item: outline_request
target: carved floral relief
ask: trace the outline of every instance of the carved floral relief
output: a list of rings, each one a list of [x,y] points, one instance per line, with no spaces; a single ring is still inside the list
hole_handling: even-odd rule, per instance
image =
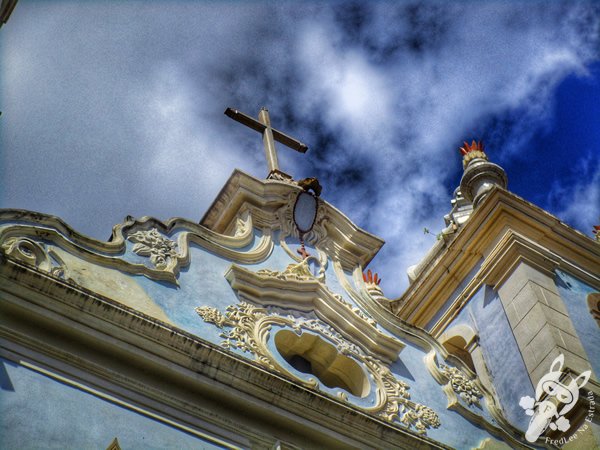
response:
[[[138,231],[128,236],[129,240],[135,243],[132,249],[133,252],[141,256],[149,257],[152,264],[159,270],[166,270],[171,265],[173,265],[177,255],[177,243],[160,234],[155,227],[150,230],[146,230]]]
[[[366,370],[376,392],[376,405],[368,407],[357,406],[390,422],[396,421],[409,428],[414,428],[418,433],[425,434],[427,429],[440,427],[439,417],[431,408],[414,402],[410,399],[409,386],[405,382],[397,380],[390,370],[382,361],[367,354],[358,346],[347,340],[333,328],[317,319],[304,319],[272,313],[267,308],[259,307],[247,302],[228,306],[224,314],[215,308],[207,306],[196,307],[195,311],[204,321],[223,329],[221,345],[226,348],[236,348],[254,355],[256,361],[267,368],[282,373],[311,388],[317,388],[321,385],[315,378],[303,379],[280,363],[277,357],[272,354],[268,344],[273,327],[291,329],[299,336],[305,331],[317,334],[336,348],[338,352],[350,357]],[[349,401],[346,393],[337,393],[341,400]]]
[[[475,386],[475,380],[470,379],[461,371],[457,368],[441,364],[440,366],[443,375],[447,377],[454,392],[469,405],[475,405],[479,406],[479,399],[483,397],[483,393]]]

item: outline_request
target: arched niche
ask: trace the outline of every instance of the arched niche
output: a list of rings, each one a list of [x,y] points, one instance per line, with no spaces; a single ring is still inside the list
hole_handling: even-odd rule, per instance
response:
[[[440,337],[440,342],[449,353],[459,358],[475,373],[477,372],[471,353],[472,346],[477,343],[476,335],[473,329],[466,325],[458,325],[446,331]]]
[[[324,385],[330,388],[340,388],[357,397],[365,397],[369,394],[370,386],[365,372],[355,360],[338,352],[337,348],[320,337],[320,336],[305,332],[299,335],[289,330],[281,330],[275,335],[274,340],[277,350],[286,361],[295,369],[300,372],[314,375]]]

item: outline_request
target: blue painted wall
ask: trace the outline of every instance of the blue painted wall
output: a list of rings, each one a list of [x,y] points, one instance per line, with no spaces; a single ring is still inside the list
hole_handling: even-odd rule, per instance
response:
[[[491,378],[507,418],[514,426],[520,429],[527,429],[529,419],[519,405],[520,397],[529,395],[533,396],[534,390],[498,294],[492,288],[485,286],[477,291],[466,306],[448,328],[461,324],[469,325],[478,333],[484,358],[491,375]]]
[[[90,394],[0,357],[0,427],[2,431],[0,442],[0,449],[58,449],[99,450],[106,449],[116,436],[123,450],[148,449],[187,449],[192,450],[225,448],[182,431],[163,423]]]
[[[575,328],[590,362],[592,369],[597,380],[600,375],[600,328],[590,312],[588,307],[587,296],[591,293],[598,292],[590,286],[566,273],[558,270],[556,280],[559,293],[564,302],[572,322]]]
[[[409,393],[412,401],[423,404],[431,408],[438,414],[442,426],[437,429],[429,429],[426,436],[457,449],[470,449],[478,447],[483,439],[490,436],[486,431],[474,425],[458,413],[447,409],[448,400],[440,385],[434,379],[426,368],[424,361],[425,352],[415,345],[408,343],[400,355],[400,359],[392,365],[391,370],[398,380],[404,381],[410,386]]]
[[[431,329],[437,322],[455,299],[458,294],[463,291],[468,284],[479,270],[484,259],[480,259],[463,280],[459,284],[448,298],[442,307],[438,309],[436,313],[433,317],[425,327],[425,329]]]

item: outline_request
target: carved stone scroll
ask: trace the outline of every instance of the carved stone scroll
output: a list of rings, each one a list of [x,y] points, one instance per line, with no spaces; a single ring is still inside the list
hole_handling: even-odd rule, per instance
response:
[[[442,364],[440,367],[443,375],[447,377],[454,392],[459,395],[461,399],[465,401],[469,405],[475,405],[479,406],[479,399],[483,397],[482,393],[475,385],[474,380],[470,380],[465,374],[456,367],[452,367]]]
[[[305,259],[302,263],[289,265],[283,272],[264,269],[255,272],[234,264],[225,275],[232,287],[242,299],[264,307],[277,306],[307,312],[312,312],[326,323],[334,327],[348,339],[360,345],[368,354],[388,362],[396,360],[404,345],[401,341],[379,330],[376,322],[359,308],[345,300],[341,295],[331,292],[328,287],[310,272]]]
[[[368,372],[376,390],[376,405],[369,407],[354,405],[370,413],[379,416],[390,422],[400,423],[408,428],[414,428],[419,434],[425,434],[428,428],[438,428],[440,424],[439,417],[430,407],[410,401],[409,386],[405,382],[397,380],[390,370],[382,361],[367,354],[359,347],[348,341],[334,329],[319,320],[311,319],[299,319],[270,312],[267,308],[259,307],[247,302],[227,306],[225,315],[215,308],[207,306],[198,307],[194,310],[204,321],[223,329],[221,345],[226,348],[234,348],[253,354],[256,361],[268,369],[277,371],[311,388],[318,388],[320,384],[315,378],[303,379],[282,365],[269,349],[268,343],[273,326],[288,328],[301,335],[304,330],[318,334],[333,345],[341,353],[352,358]],[[349,402],[347,395],[340,393],[339,398]]]
[[[146,230],[138,231],[128,236],[128,240],[136,243],[131,250],[136,254],[149,257],[152,264],[159,270],[166,270],[173,267],[176,262],[177,252],[177,243],[160,234],[155,227],[150,230]]]

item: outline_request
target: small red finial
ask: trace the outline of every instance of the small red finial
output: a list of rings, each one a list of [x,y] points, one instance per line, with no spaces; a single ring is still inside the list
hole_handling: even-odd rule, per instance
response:
[[[472,140],[471,144],[465,141],[464,146],[460,148],[460,151],[463,156],[469,153],[476,151],[484,152],[484,145],[482,141],[478,141]]]
[[[484,151],[484,145],[482,141],[478,141],[472,140],[471,144],[465,141],[463,144],[463,147],[460,147],[460,152],[463,156],[463,168],[467,168],[466,167],[470,161],[476,158],[487,160],[487,156]]]
[[[600,242],[600,225],[595,225],[593,231],[592,231],[596,238],[596,241]]]
[[[381,280],[377,273],[373,273],[369,268],[366,273],[366,275],[363,271],[363,279],[366,285],[367,292],[372,296],[377,297],[383,297],[383,292],[380,287]]]
[[[381,278],[379,278],[377,273],[374,273],[369,269],[368,268],[366,276],[364,272],[363,273],[363,280],[368,284],[373,284],[378,286],[381,282]]]

